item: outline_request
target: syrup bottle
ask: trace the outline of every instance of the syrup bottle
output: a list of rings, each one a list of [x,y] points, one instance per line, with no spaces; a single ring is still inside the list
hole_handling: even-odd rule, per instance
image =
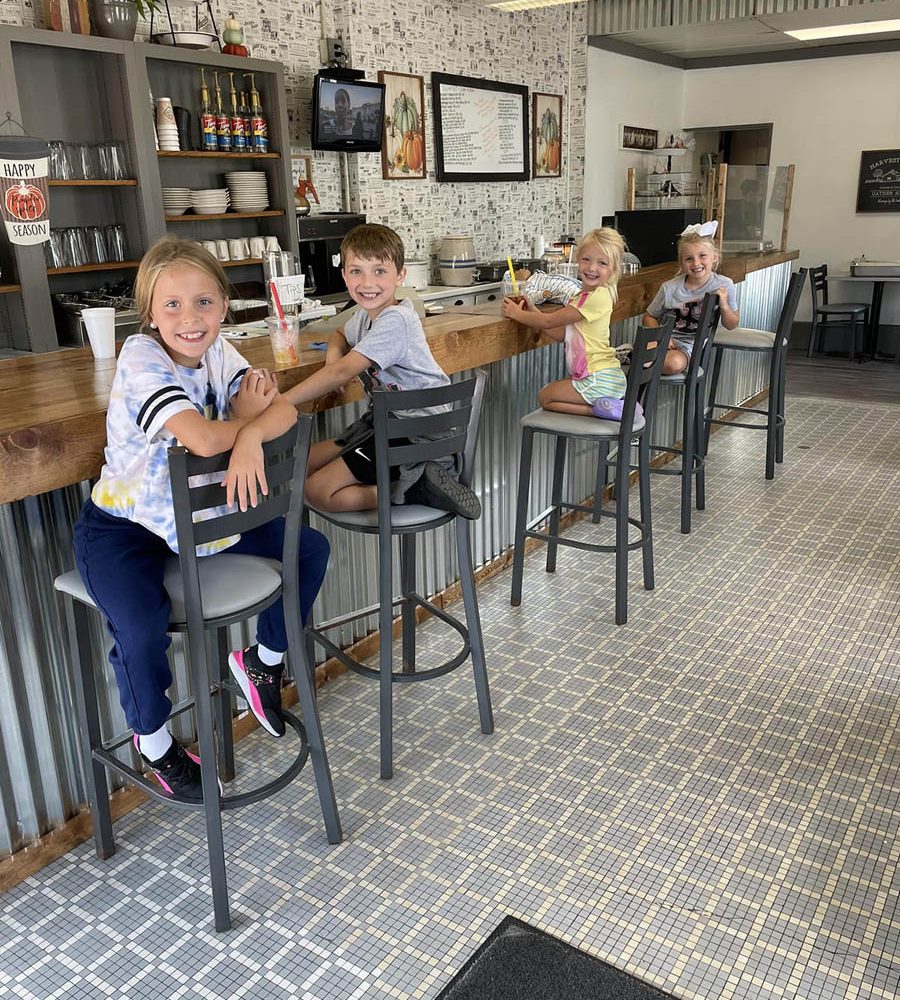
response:
[[[248,152],[252,151],[252,123],[246,92],[241,90],[238,97],[239,103],[239,114],[242,120],[245,139],[245,150]]]
[[[267,122],[264,116],[259,94],[255,87],[254,73],[243,74],[250,79],[251,130],[252,134],[252,152],[262,153],[267,152],[269,146]]]
[[[217,122],[211,107],[209,90],[205,80],[204,68],[200,67],[201,80],[200,99],[201,103],[200,118],[201,144],[203,151],[214,152],[218,150],[217,127]]]
[[[215,103],[217,146],[219,152],[230,152],[232,148],[231,137],[231,122],[229,117],[223,109],[221,92],[218,73],[214,73]]]
[[[229,71],[231,115],[230,120],[231,143],[233,152],[247,152],[247,135],[245,131],[243,118],[239,112],[237,95],[234,84],[234,73]]]

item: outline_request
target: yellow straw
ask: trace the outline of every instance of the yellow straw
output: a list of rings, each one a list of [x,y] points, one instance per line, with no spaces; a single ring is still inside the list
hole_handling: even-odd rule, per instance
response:
[[[518,296],[519,294],[518,284],[516,279],[511,257],[507,256],[507,262],[511,279],[513,295]]]

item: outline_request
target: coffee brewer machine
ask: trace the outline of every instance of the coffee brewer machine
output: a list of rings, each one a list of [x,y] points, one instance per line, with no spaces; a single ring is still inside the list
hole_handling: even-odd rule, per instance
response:
[[[356,226],[365,223],[366,215],[350,213],[331,213],[297,217],[300,265],[305,278],[305,294],[319,298],[337,293],[345,293],[346,289],[341,275],[340,246],[343,237]]]

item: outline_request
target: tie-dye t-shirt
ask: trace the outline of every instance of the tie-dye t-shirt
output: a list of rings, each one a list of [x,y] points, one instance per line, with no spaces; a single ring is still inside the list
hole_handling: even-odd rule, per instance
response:
[[[575,307],[583,317],[581,321],[567,326],[565,340],[565,356],[570,379],[579,380],[594,372],[620,366],[614,350],[610,345],[610,322],[613,306],[612,298],[608,288],[601,286],[589,292],[580,291],[570,299],[568,304]]]
[[[208,419],[228,419],[231,396],[236,392],[249,365],[230,344],[218,338],[206,352],[197,369],[177,365],[157,340],[141,334],[128,337],[121,350],[109,400],[106,427],[105,463],[92,492],[92,501],[107,513],[134,521],[165,540],[174,553],[178,551],[167,456],[168,448],[177,443],[175,436],[164,427],[167,420],[191,407]],[[234,545],[239,535],[196,548],[200,556]]]

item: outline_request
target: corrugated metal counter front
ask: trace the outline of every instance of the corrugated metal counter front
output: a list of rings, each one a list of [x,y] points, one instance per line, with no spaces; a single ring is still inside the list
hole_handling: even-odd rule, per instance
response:
[[[99,472],[95,415],[82,405],[80,414],[60,423],[57,444],[44,456],[34,450],[37,431],[26,425],[0,427],[0,461],[4,497],[24,497],[0,504],[0,827],[0,857],[19,850],[69,819],[85,802],[73,717],[72,675],[63,620],[53,586],[55,576],[73,567],[71,529],[90,487],[86,480],[32,495],[26,485],[37,476],[72,483],[71,468],[86,469],[81,478]],[[457,328],[443,345],[428,329],[436,357],[456,378],[466,375],[461,365],[488,367],[489,381],[480,439],[476,484],[485,513],[472,527],[476,566],[484,566],[503,554],[512,544],[521,416],[534,408],[539,387],[564,375],[561,345],[542,346],[520,334],[513,354],[504,345],[511,335],[500,320],[463,314],[441,329]],[[329,533],[334,545],[329,572],[314,613],[319,621],[375,603],[375,542],[343,532]],[[739,268],[722,267],[736,279],[742,325],[774,330],[789,278],[793,253],[759,258]],[[423,592],[438,593],[457,579],[450,535],[444,528],[420,543],[419,568]],[[675,273],[673,265],[651,269],[655,281],[623,279],[616,317],[628,316],[613,325],[613,342],[631,341],[639,316],[659,282]],[[768,373],[764,358],[726,359],[722,378],[723,394],[737,402],[751,397],[766,385]],[[95,630],[95,662],[108,734],[120,730],[122,719],[111,669],[106,668],[107,635],[98,620]],[[570,495],[589,496],[593,487],[596,454],[587,445],[571,449],[567,485]],[[668,444],[677,439],[681,393],[673,387],[662,387],[654,440]],[[536,484],[531,493],[532,517],[549,504],[551,455],[544,441],[535,448]],[[332,437],[362,406],[361,400],[335,409],[333,398],[317,416],[317,437]],[[185,694],[187,674],[178,637],[172,645],[176,700]],[[251,363],[264,363],[257,343],[239,347]],[[345,645],[375,626],[374,620],[342,635]],[[111,372],[98,370],[98,394],[108,393]],[[59,400],[45,399],[49,423]],[[21,467],[14,451],[33,449]],[[282,382],[299,380],[296,372],[280,372]],[[40,358],[35,358],[35,393]]]

